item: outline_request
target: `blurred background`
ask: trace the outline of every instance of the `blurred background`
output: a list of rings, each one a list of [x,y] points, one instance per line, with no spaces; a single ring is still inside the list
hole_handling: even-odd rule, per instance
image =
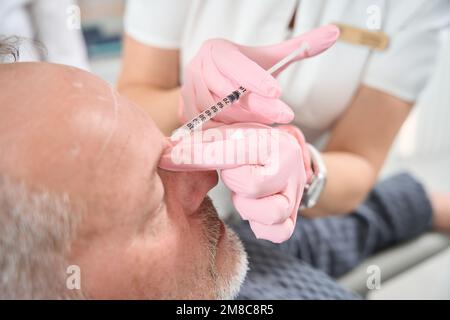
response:
[[[44,52],[37,50],[32,43],[24,44],[21,50],[21,60],[36,60],[45,55],[48,61],[67,63],[87,69],[114,85],[120,70],[122,20],[125,4],[125,0],[81,0],[77,2],[66,0],[41,0],[37,1],[23,0],[2,0],[0,4],[0,34],[21,36],[37,40],[46,48]],[[450,192],[450,33],[442,35],[446,43],[432,80],[415,107],[413,112],[403,127],[394,145],[381,176],[386,176],[399,171],[408,170],[421,179],[432,190]],[[429,234],[416,241],[381,254],[340,280],[343,285],[366,294],[366,267],[371,264],[380,265],[382,270],[382,289],[368,292],[368,297],[374,299],[450,299],[450,243],[447,237],[435,234]],[[67,23],[70,17],[66,35],[55,35],[55,21],[61,19]],[[58,43],[63,43],[71,49],[57,47]]]
[[[78,1],[81,11],[82,30],[86,42],[87,50],[92,71],[111,83],[115,83],[120,69],[121,42],[123,26],[123,16],[125,4],[125,0],[98,0],[94,1],[82,0]]]

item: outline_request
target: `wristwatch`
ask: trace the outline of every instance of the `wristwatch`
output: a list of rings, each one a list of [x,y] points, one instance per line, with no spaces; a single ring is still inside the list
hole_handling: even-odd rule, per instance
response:
[[[313,174],[312,178],[310,183],[306,185],[304,191],[303,196],[301,201],[300,210],[306,209],[315,206],[326,184],[327,176],[327,172],[325,164],[322,158],[320,153],[313,145],[307,144],[310,153],[311,159],[311,163]]]

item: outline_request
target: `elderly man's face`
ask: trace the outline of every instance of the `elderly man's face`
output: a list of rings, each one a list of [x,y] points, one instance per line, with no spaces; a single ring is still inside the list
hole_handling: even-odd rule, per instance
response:
[[[72,202],[84,207],[84,211],[68,262],[80,265],[82,292],[89,298],[223,298],[235,294],[245,273],[246,265],[245,255],[238,240],[219,220],[211,203],[205,199],[206,194],[217,182],[216,172],[176,173],[164,171],[157,167],[161,153],[168,145],[161,133],[142,110],[117,94],[102,81],[87,73],[67,67],[47,64],[14,64],[0,66],[1,108],[0,126],[1,132],[0,146],[3,154],[0,163],[0,170],[36,189],[44,188],[51,192],[68,194]]]

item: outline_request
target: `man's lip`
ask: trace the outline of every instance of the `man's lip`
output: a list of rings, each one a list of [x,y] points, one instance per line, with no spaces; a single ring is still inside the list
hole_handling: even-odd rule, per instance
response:
[[[195,206],[195,210],[191,211],[193,212],[197,212],[208,193],[211,190],[217,185],[218,181],[218,175],[217,171],[210,171],[211,175],[210,177],[203,177],[202,181],[199,182],[204,185],[202,186],[201,187],[201,191],[202,190],[199,196],[199,200],[197,204]]]
[[[202,199],[202,200],[198,206],[199,207],[204,198],[208,195],[208,194],[218,183],[219,179],[218,172],[216,171],[208,171],[209,175],[207,176],[202,176],[203,179],[200,181],[200,185],[197,186],[201,189]]]

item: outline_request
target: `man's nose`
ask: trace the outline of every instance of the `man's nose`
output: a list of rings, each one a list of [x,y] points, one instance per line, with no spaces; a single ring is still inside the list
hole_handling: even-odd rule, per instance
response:
[[[182,208],[186,214],[191,214],[197,210],[209,191],[218,183],[218,176],[216,171],[181,172],[173,172],[159,169],[159,173],[164,185],[166,194],[166,198],[169,203],[167,205],[176,205]]]

